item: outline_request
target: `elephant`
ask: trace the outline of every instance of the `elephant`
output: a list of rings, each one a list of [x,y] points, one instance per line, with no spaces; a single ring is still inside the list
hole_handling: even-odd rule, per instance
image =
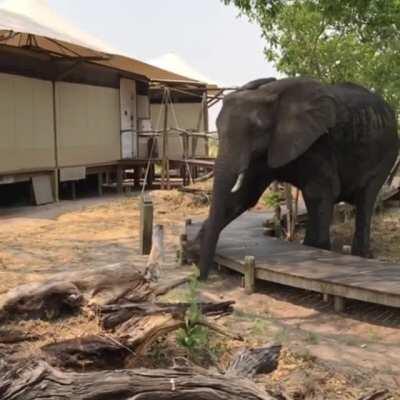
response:
[[[250,82],[224,97],[222,108],[216,120],[219,140],[219,148],[214,168],[213,196],[208,215],[192,245],[199,247],[198,264],[201,280],[206,280],[212,265],[220,232],[231,222],[247,210],[255,206],[266,188],[274,181],[287,182],[301,190],[308,213],[308,220],[303,245],[330,250],[330,226],[335,203],[346,202],[356,206],[355,231],[352,243],[352,254],[369,258],[370,225],[376,199],[398,156],[399,140],[397,133],[397,121],[393,109],[378,95],[355,83],[326,84],[312,78],[297,77],[283,79],[265,78]]]

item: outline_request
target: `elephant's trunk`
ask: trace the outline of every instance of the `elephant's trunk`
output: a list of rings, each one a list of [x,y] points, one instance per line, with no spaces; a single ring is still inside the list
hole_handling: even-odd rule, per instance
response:
[[[222,160],[217,160],[215,166],[214,182],[213,189],[213,197],[208,219],[205,221],[200,234],[200,257],[199,261],[200,279],[205,280],[213,263],[214,257],[219,236],[223,228],[227,225],[237,216],[236,211],[236,207],[234,201],[234,194],[230,192],[234,186],[238,175],[237,172],[232,170],[232,167]],[[239,186],[242,184],[239,181]]]

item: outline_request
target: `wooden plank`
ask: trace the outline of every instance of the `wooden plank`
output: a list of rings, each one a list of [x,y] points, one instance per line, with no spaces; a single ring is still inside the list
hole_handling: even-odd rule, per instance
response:
[[[59,178],[60,182],[74,181],[78,180],[82,180],[86,178],[86,167],[84,166],[81,166],[77,167],[70,167],[60,168],[59,171]]]
[[[245,268],[243,259],[246,255],[250,254],[256,258],[255,278],[317,292],[324,294],[370,302],[389,306],[400,307],[400,266],[372,259],[368,259],[317,249],[264,236],[262,224],[267,215],[258,213],[247,213],[235,221],[222,232],[215,259],[217,263],[239,272],[244,273]],[[200,226],[199,222],[186,226],[188,240],[193,240]]]
[[[52,183],[52,179],[50,175],[41,175],[32,177],[32,187],[36,205],[41,205],[50,203],[54,202],[53,190]]]

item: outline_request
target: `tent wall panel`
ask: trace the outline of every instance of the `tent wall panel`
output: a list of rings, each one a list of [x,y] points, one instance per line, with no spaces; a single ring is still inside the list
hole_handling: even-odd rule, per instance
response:
[[[16,172],[24,170],[50,169],[55,168],[54,141],[53,103],[52,82],[0,73],[0,173]]]
[[[201,113],[202,107],[201,103],[174,103],[173,106],[168,105],[168,128],[180,128],[195,131],[203,132],[204,130],[203,118]],[[168,139],[168,157],[171,159],[182,159],[183,153],[182,138],[176,134],[171,134]],[[151,104],[151,116],[153,129],[158,130],[163,130],[164,112],[164,106],[160,104]],[[202,157],[206,156],[206,141],[203,139],[197,139],[197,144],[194,156],[197,157]],[[192,157],[192,147],[193,141],[189,141],[189,157]],[[159,154],[162,155],[162,139],[159,142]]]
[[[58,149],[59,167],[96,164],[119,160],[121,156],[119,90],[115,89],[62,82],[58,82],[56,86],[56,93]]]

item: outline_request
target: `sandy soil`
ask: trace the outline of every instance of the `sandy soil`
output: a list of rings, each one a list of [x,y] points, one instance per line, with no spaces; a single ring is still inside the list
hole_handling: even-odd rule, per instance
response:
[[[261,344],[271,341],[279,341],[285,346],[279,369],[270,376],[259,378],[261,384],[275,391],[280,386],[294,398],[326,398],[355,399],[372,390],[384,388],[400,393],[400,312],[393,309],[352,302],[344,314],[335,314],[319,295],[274,285],[263,284],[254,295],[246,295],[240,287],[240,276],[228,273],[213,274],[209,282],[201,287],[201,296],[213,299],[232,299],[236,301],[236,310],[233,315],[222,319],[220,323],[245,336],[247,344]],[[92,268],[117,262],[129,263],[138,268],[143,268],[146,258],[138,254],[138,228],[139,220],[138,197],[134,194],[128,197],[113,196],[42,207],[0,211],[0,294],[19,284],[38,280],[57,272],[83,266]],[[166,192],[151,192],[155,205],[155,223],[164,224],[167,252],[162,272],[164,280],[192,272],[193,266],[179,267],[176,262],[179,236],[186,218],[203,219],[207,212],[207,206],[199,199],[176,191]],[[18,324],[18,329],[43,333],[44,339],[38,343],[21,346],[21,352],[36,350],[39,345],[57,340],[96,331],[97,323],[82,316],[50,324],[45,322],[31,321]],[[378,257],[400,262],[400,216],[393,213],[386,213],[376,218],[373,234],[373,249]],[[227,342],[219,338],[215,351],[221,356],[220,363],[224,363],[234,349],[244,344],[237,342]],[[336,225],[333,229],[337,242],[350,243],[351,223]],[[178,288],[167,295],[167,300],[183,300],[187,293],[187,288]]]

